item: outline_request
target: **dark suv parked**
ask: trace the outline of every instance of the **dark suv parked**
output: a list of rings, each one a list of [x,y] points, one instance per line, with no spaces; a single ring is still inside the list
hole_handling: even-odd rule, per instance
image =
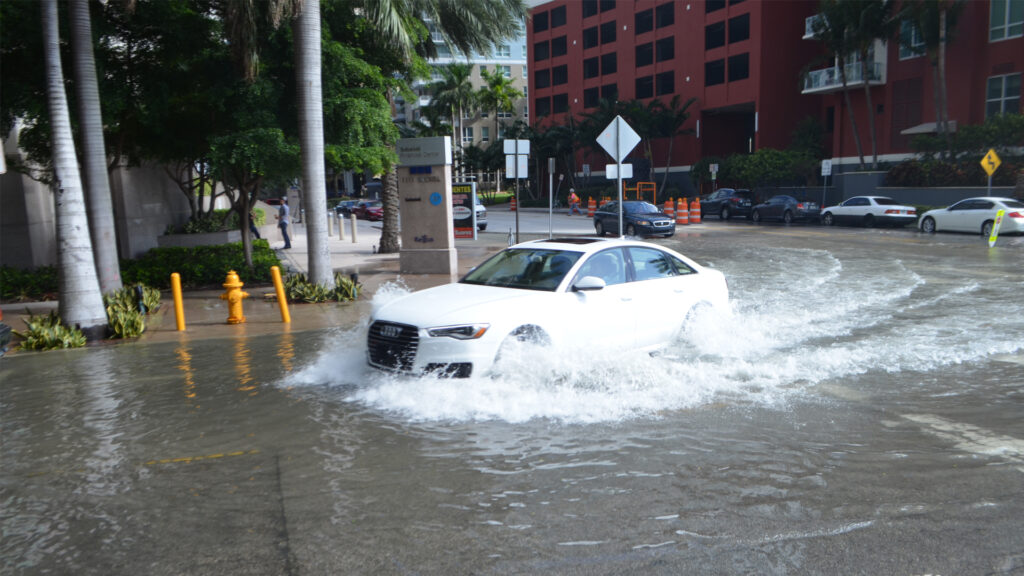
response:
[[[702,218],[711,215],[716,215],[724,221],[736,216],[750,217],[753,201],[753,193],[747,189],[722,188],[701,199]]]

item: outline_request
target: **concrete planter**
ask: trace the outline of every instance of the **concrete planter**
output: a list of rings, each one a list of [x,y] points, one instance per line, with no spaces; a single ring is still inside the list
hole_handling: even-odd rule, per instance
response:
[[[170,234],[157,237],[158,247],[191,247],[211,245],[220,245],[230,243],[240,242],[242,238],[239,230],[192,234]]]

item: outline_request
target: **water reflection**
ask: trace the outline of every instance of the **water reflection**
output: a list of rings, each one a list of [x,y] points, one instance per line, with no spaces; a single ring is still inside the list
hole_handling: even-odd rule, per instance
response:
[[[197,396],[196,384],[194,371],[192,367],[192,355],[187,339],[182,337],[175,351],[178,361],[178,368],[184,377],[183,390],[189,408],[196,408],[195,400]]]
[[[250,392],[252,396],[258,395],[257,384],[252,374],[252,353],[248,346],[246,339],[235,339],[234,350],[234,357],[237,382],[236,391],[245,392]]]

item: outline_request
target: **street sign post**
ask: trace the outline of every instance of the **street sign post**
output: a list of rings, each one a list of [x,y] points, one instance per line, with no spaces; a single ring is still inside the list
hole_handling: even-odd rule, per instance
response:
[[[991,196],[992,176],[1001,164],[1001,160],[994,149],[990,149],[983,159],[981,160],[981,164],[988,176],[988,196]]]
[[[824,186],[821,206],[823,210],[826,205],[826,197],[828,185],[828,179],[832,172],[832,160],[826,159],[822,161],[821,170],[821,174],[824,179]]]
[[[622,161],[636,146],[640,142],[641,138],[620,115],[615,118],[598,137],[598,142],[613,158],[617,162],[616,175],[619,216],[618,221],[620,237],[624,236],[623,221],[623,214]]]
[[[506,157],[506,174],[510,173],[514,175],[515,183],[515,200],[516,204],[515,227],[515,236],[518,242],[519,234],[519,178],[528,178],[528,158],[530,151],[530,141],[525,139],[518,139],[514,140],[505,140],[503,144]]]

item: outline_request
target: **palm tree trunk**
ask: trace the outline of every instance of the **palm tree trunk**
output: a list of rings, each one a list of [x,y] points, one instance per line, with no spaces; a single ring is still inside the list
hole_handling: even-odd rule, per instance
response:
[[[861,53],[861,70],[866,102],[867,114],[867,118],[872,154],[872,170],[877,170],[877,144],[875,114],[871,94],[871,89],[869,81],[869,73],[867,61],[867,51]]]
[[[328,240],[326,217],[326,176],[324,156],[323,119],[321,73],[321,33],[319,0],[306,0],[301,12],[295,21],[294,27],[299,118],[300,144],[302,153],[303,197],[308,255],[308,278],[311,283],[326,286],[333,289],[335,285]]]
[[[940,7],[939,20],[939,41],[938,76],[940,101],[938,103],[940,111],[939,116],[939,122],[941,133],[944,138],[947,160],[952,156],[951,147],[951,140],[948,128],[948,119],[947,98],[946,73],[945,67],[946,61],[946,20],[947,12],[944,4]]]
[[[397,169],[393,167],[384,175],[382,190],[383,215],[380,253],[396,253],[400,251],[400,232],[398,220],[399,214],[399,201]]]
[[[74,74],[76,82],[82,138],[85,192],[91,236],[98,276],[102,293],[110,293],[122,289],[116,238],[116,231],[107,169],[100,101],[93,52],[91,26],[88,0],[73,0],[70,4],[70,26],[74,60]]]
[[[846,65],[845,58],[839,57],[839,68],[841,80],[842,90],[846,107],[848,112],[855,143],[856,150],[859,158],[859,167],[863,170],[865,166],[864,158],[862,150],[862,146],[859,135],[855,118],[855,114],[851,103],[846,73],[845,70]]]
[[[57,0],[46,0],[41,4],[46,66],[47,92],[51,126],[56,195],[55,208],[59,271],[59,314],[62,321],[69,326],[77,326],[90,339],[96,339],[105,335],[107,320],[94,260],[82,186],[71,128],[70,117],[64,86],[64,78],[60,57]]]

